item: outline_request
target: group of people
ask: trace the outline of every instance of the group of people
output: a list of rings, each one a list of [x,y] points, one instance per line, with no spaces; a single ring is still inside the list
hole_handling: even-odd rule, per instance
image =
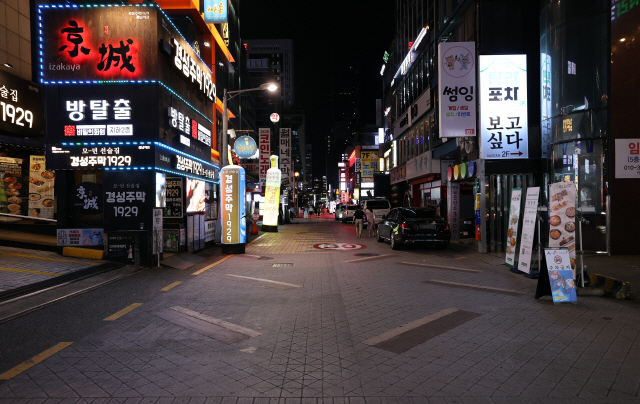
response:
[[[365,213],[359,206],[355,212],[354,211],[353,222],[355,223],[356,231],[357,238],[361,238],[362,228],[363,230],[364,218],[366,217],[368,225],[369,237],[374,236],[375,238],[375,215],[373,211],[369,208]]]
[[[314,207],[310,205],[303,208],[303,217],[306,218],[313,217],[315,213],[316,217],[319,217],[323,213],[324,207],[320,205],[319,205],[314,208]]]

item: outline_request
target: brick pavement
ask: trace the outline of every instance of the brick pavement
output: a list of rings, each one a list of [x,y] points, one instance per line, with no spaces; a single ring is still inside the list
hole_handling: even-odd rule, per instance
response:
[[[353,227],[321,219],[310,219],[308,224],[281,226],[279,233],[266,233],[248,247],[256,257],[233,257],[173,288],[8,381],[0,382],[0,404],[52,403],[156,403],[160,404],[249,403],[354,403],[549,403],[553,402],[610,403],[639,402],[640,311],[610,299],[593,297],[579,298],[580,305],[553,305],[548,298],[534,300],[535,281],[513,274],[494,257],[481,256],[457,245],[445,252],[428,249],[392,252],[389,246],[365,237],[357,241],[368,246],[366,252],[395,255],[384,259],[353,262],[355,252],[289,253],[286,248],[306,249],[315,241],[356,242]],[[362,343],[375,337],[429,315],[453,308],[480,315],[399,354]],[[230,345],[164,319],[156,313],[175,306],[253,330],[261,334]],[[466,290],[424,283],[428,279],[519,291],[522,295],[499,294],[486,290]],[[255,282],[234,281],[219,275],[263,279],[303,286],[299,288],[279,289],[264,287]],[[480,273],[401,265],[397,262],[427,263],[480,270]],[[263,255],[273,255],[273,260],[259,260]],[[293,263],[287,267],[273,267],[278,263]]]
[[[1,246],[0,247],[0,292],[5,291],[51,279],[58,276],[67,274],[96,265],[103,263],[103,261],[78,258],[71,258],[62,256],[52,252]]]

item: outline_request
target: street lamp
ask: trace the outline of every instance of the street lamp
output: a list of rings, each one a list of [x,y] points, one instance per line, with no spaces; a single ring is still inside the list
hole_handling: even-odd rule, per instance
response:
[[[230,91],[228,92],[225,87],[224,91],[223,96],[222,137],[222,150],[220,151],[221,157],[221,167],[227,166],[228,142],[227,138],[228,124],[228,116],[227,103],[228,99],[232,99],[237,95],[241,93],[252,91],[261,90],[268,90],[272,92],[276,90],[279,87],[277,85],[270,83],[265,83],[256,88],[240,90]],[[228,94],[232,94],[229,98]]]
[[[296,184],[296,180],[299,176],[300,174],[299,172],[295,172],[294,174],[293,183],[293,188],[294,206],[294,210],[297,216],[299,214],[298,205],[298,198],[296,194],[297,193]]]

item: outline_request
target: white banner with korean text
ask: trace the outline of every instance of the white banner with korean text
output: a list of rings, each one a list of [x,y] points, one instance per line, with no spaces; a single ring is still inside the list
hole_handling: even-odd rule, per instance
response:
[[[475,42],[447,42],[438,44],[438,77],[439,83],[438,87],[440,131],[440,137],[463,137],[476,135],[476,80],[475,75],[476,69]]]
[[[519,270],[527,273],[531,273],[531,259],[534,242],[538,202],[540,190],[540,187],[529,187],[526,192],[525,204],[522,228],[518,268]]]
[[[266,178],[267,172],[270,167],[270,138],[271,130],[268,128],[259,128],[259,177],[260,183],[264,185],[266,182]]]
[[[281,174],[281,178],[282,184],[281,186],[283,190],[287,188],[292,186],[292,176],[291,151],[291,128],[280,128],[279,149],[279,162]]]

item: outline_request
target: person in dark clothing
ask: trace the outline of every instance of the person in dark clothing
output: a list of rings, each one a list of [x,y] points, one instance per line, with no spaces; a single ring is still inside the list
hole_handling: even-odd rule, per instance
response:
[[[365,214],[364,213],[359,206],[355,212],[354,211],[353,221],[355,222],[357,238],[361,238],[361,234],[363,227],[363,219]]]

